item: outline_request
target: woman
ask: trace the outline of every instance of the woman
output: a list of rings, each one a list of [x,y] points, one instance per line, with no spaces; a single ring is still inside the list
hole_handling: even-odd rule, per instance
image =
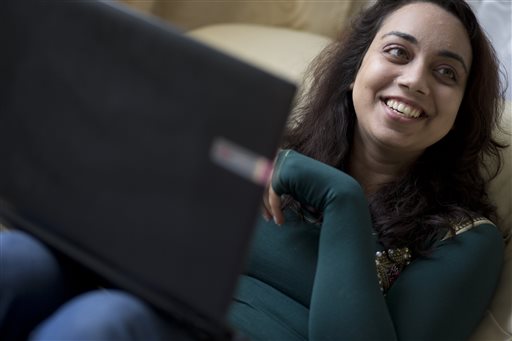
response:
[[[465,0],[399,1],[382,0],[361,14],[343,37],[324,52],[314,68],[309,91],[287,133],[283,147],[277,158],[271,185],[264,201],[266,220],[259,224],[246,274],[241,277],[229,317],[232,327],[254,340],[317,339],[429,339],[466,339],[478,322],[490,300],[500,272],[503,255],[503,238],[492,222],[495,212],[486,195],[486,175],[481,172],[484,157],[493,157],[499,162],[499,144],[490,137],[498,119],[500,93],[496,57]],[[86,292],[70,279],[75,267],[26,235],[12,232],[1,237],[4,265],[31,263],[23,255],[37,253],[38,272],[19,265],[18,272],[3,279],[0,302],[0,329],[4,337],[31,335],[35,339],[164,339],[189,337],[170,321],[166,321],[138,299],[126,293],[110,290]],[[29,305],[30,316],[20,313]],[[90,273],[80,278],[91,279]]]
[[[297,328],[298,334],[312,338],[351,339],[465,339],[476,325],[489,301],[501,267],[502,243],[498,230],[488,221],[480,218],[494,216],[494,209],[488,200],[485,188],[487,174],[482,174],[484,156],[498,156],[499,145],[490,135],[497,122],[500,96],[496,58],[465,1],[381,1],[356,19],[351,30],[321,56],[310,81],[311,87],[285,140],[284,147],[293,149],[344,171],[358,181],[369,201],[373,229],[377,235],[378,247],[372,244],[369,228],[362,228],[362,217],[350,221],[343,211],[352,209],[352,213],[365,208],[354,203],[357,189],[335,209],[328,204],[330,196],[344,197],[334,192],[334,172],[291,152],[279,157],[272,187],[280,194],[290,194],[299,200],[287,199],[287,207],[319,220],[315,211],[324,212],[319,234],[318,264],[313,279],[304,275],[304,267],[293,270],[294,263],[308,264],[299,258],[308,251],[294,250],[293,256],[272,256],[293,242],[280,235],[283,244],[276,244],[270,230],[257,235],[251,267],[255,276],[290,296],[310,309],[302,317],[308,328]],[[282,215],[280,198],[270,188],[265,214],[279,224],[296,218]],[[371,279],[371,261],[375,257],[381,287],[386,295],[382,298]],[[292,325],[287,319],[293,313],[280,311],[269,315],[268,325],[280,315],[282,325]],[[244,330],[256,339],[260,336],[248,324]],[[241,286],[249,301],[255,290],[244,289],[244,279]],[[268,310],[275,299],[268,299],[259,309]],[[300,209],[300,203],[315,210]],[[339,174],[338,181],[350,181]],[[333,294],[336,290],[341,294],[338,300]],[[286,268],[285,276],[278,276]]]

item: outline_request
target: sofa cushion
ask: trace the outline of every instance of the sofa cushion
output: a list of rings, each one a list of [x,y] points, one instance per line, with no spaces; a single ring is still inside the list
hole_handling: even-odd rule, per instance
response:
[[[502,131],[497,131],[496,133],[498,140],[510,146],[503,151],[503,168],[496,178],[491,181],[489,189],[490,196],[498,207],[498,212],[501,221],[499,223],[500,227],[506,234],[509,240],[512,233],[512,148],[512,102],[507,100],[501,122]]]
[[[323,36],[305,32],[301,32],[289,29],[246,24],[220,24],[197,29],[188,32],[189,36],[197,39],[211,46],[261,68],[278,76],[296,83],[300,82],[306,65],[332,40]]]
[[[335,37],[342,26],[355,13],[367,4],[368,0],[348,1],[310,1],[298,0],[276,1],[192,1],[122,0],[124,2],[142,9],[160,17],[185,30],[195,29],[199,27],[225,23],[244,23],[260,25],[291,28],[296,30],[311,32],[329,37]]]
[[[499,140],[509,145],[507,149],[503,151],[504,164],[501,173],[494,179],[490,182],[489,195],[498,207],[498,212],[501,221],[499,223],[500,227],[504,232],[508,243],[505,250],[505,257],[503,270],[501,278],[491,304],[484,318],[477,329],[473,334],[471,340],[512,340],[512,243],[511,239],[512,233],[512,148],[512,102],[508,101],[506,104],[501,123],[503,130],[496,132]]]

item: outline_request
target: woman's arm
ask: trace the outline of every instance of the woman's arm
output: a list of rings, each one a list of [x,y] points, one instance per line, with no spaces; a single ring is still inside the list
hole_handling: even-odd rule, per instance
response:
[[[368,210],[368,205],[360,185],[352,178],[341,171],[293,151],[286,150],[279,155],[273,176],[272,185],[277,195],[290,194],[300,202],[310,205],[323,211],[324,217],[321,229],[317,266],[310,306],[309,329],[309,339],[314,340],[319,339],[342,340],[356,340],[395,339],[394,328],[385,301],[378,284],[374,259],[375,251],[375,241],[372,234],[371,220]]]
[[[446,241],[438,246],[431,258],[415,261],[409,265],[392,287],[387,296],[387,303],[379,288],[375,264],[375,252],[376,242],[372,236],[371,221],[363,191],[354,179],[336,169],[293,151],[282,151],[278,158],[272,182],[272,186],[278,195],[289,194],[299,201],[322,210],[324,217],[320,236],[318,260],[310,307],[309,339],[391,340],[396,339],[465,339],[476,324],[491,297],[500,271],[503,246],[498,232],[492,226],[483,226]]]
[[[440,243],[429,258],[415,261],[408,266],[396,281],[388,292],[387,299],[390,312],[400,338],[406,340],[466,340],[477,325],[491,300],[501,272],[504,246],[502,236],[493,224],[483,224]]]

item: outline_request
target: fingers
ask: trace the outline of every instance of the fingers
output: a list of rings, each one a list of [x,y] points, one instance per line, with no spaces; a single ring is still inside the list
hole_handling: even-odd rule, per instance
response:
[[[271,185],[269,188],[268,199],[270,208],[270,212],[273,217],[274,221],[277,225],[281,225],[284,223],[285,219],[284,220],[284,215],[281,208],[281,198],[274,191]]]
[[[284,215],[281,208],[282,203],[280,197],[274,191],[271,184],[271,181],[273,173],[273,168],[269,173],[267,183],[263,197],[263,202],[262,213],[264,218],[268,221],[272,218],[277,225],[282,225],[284,222]]]
[[[281,208],[282,204],[281,199],[274,191],[272,187],[269,182],[266,188],[263,198],[263,202],[262,213],[264,218],[268,221],[272,218],[277,225],[282,225],[285,221],[283,212]]]
[[[268,221],[273,218],[272,215],[271,208],[269,202],[269,192],[270,184],[267,184],[267,185],[264,192],[263,199],[262,214],[265,220]]]

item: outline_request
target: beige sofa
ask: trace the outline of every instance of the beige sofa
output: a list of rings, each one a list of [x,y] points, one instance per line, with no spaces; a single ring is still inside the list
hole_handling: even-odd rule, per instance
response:
[[[367,3],[363,1],[292,1],[214,1],[153,1],[123,0],[135,8],[160,17],[183,29],[191,36],[205,43],[245,60],[279,76],[300,84],[303,72],[306,66],[335,35],[352,14]],[[512,242],[507,244],[503,275],[493,301],[480,325],[473,334],[472,340],[512,340]],[[512,180],[512,149],[508,148],[505,153],[506,164],[501,174],[491,183],[491,195],[497,204],[502,221],[500,227],[509,234],[512,229]],[[510,132],[512,109],[509,102],[504,115],[503,126]],[[512,145],[511,135],[501,135],[502,139]]]

